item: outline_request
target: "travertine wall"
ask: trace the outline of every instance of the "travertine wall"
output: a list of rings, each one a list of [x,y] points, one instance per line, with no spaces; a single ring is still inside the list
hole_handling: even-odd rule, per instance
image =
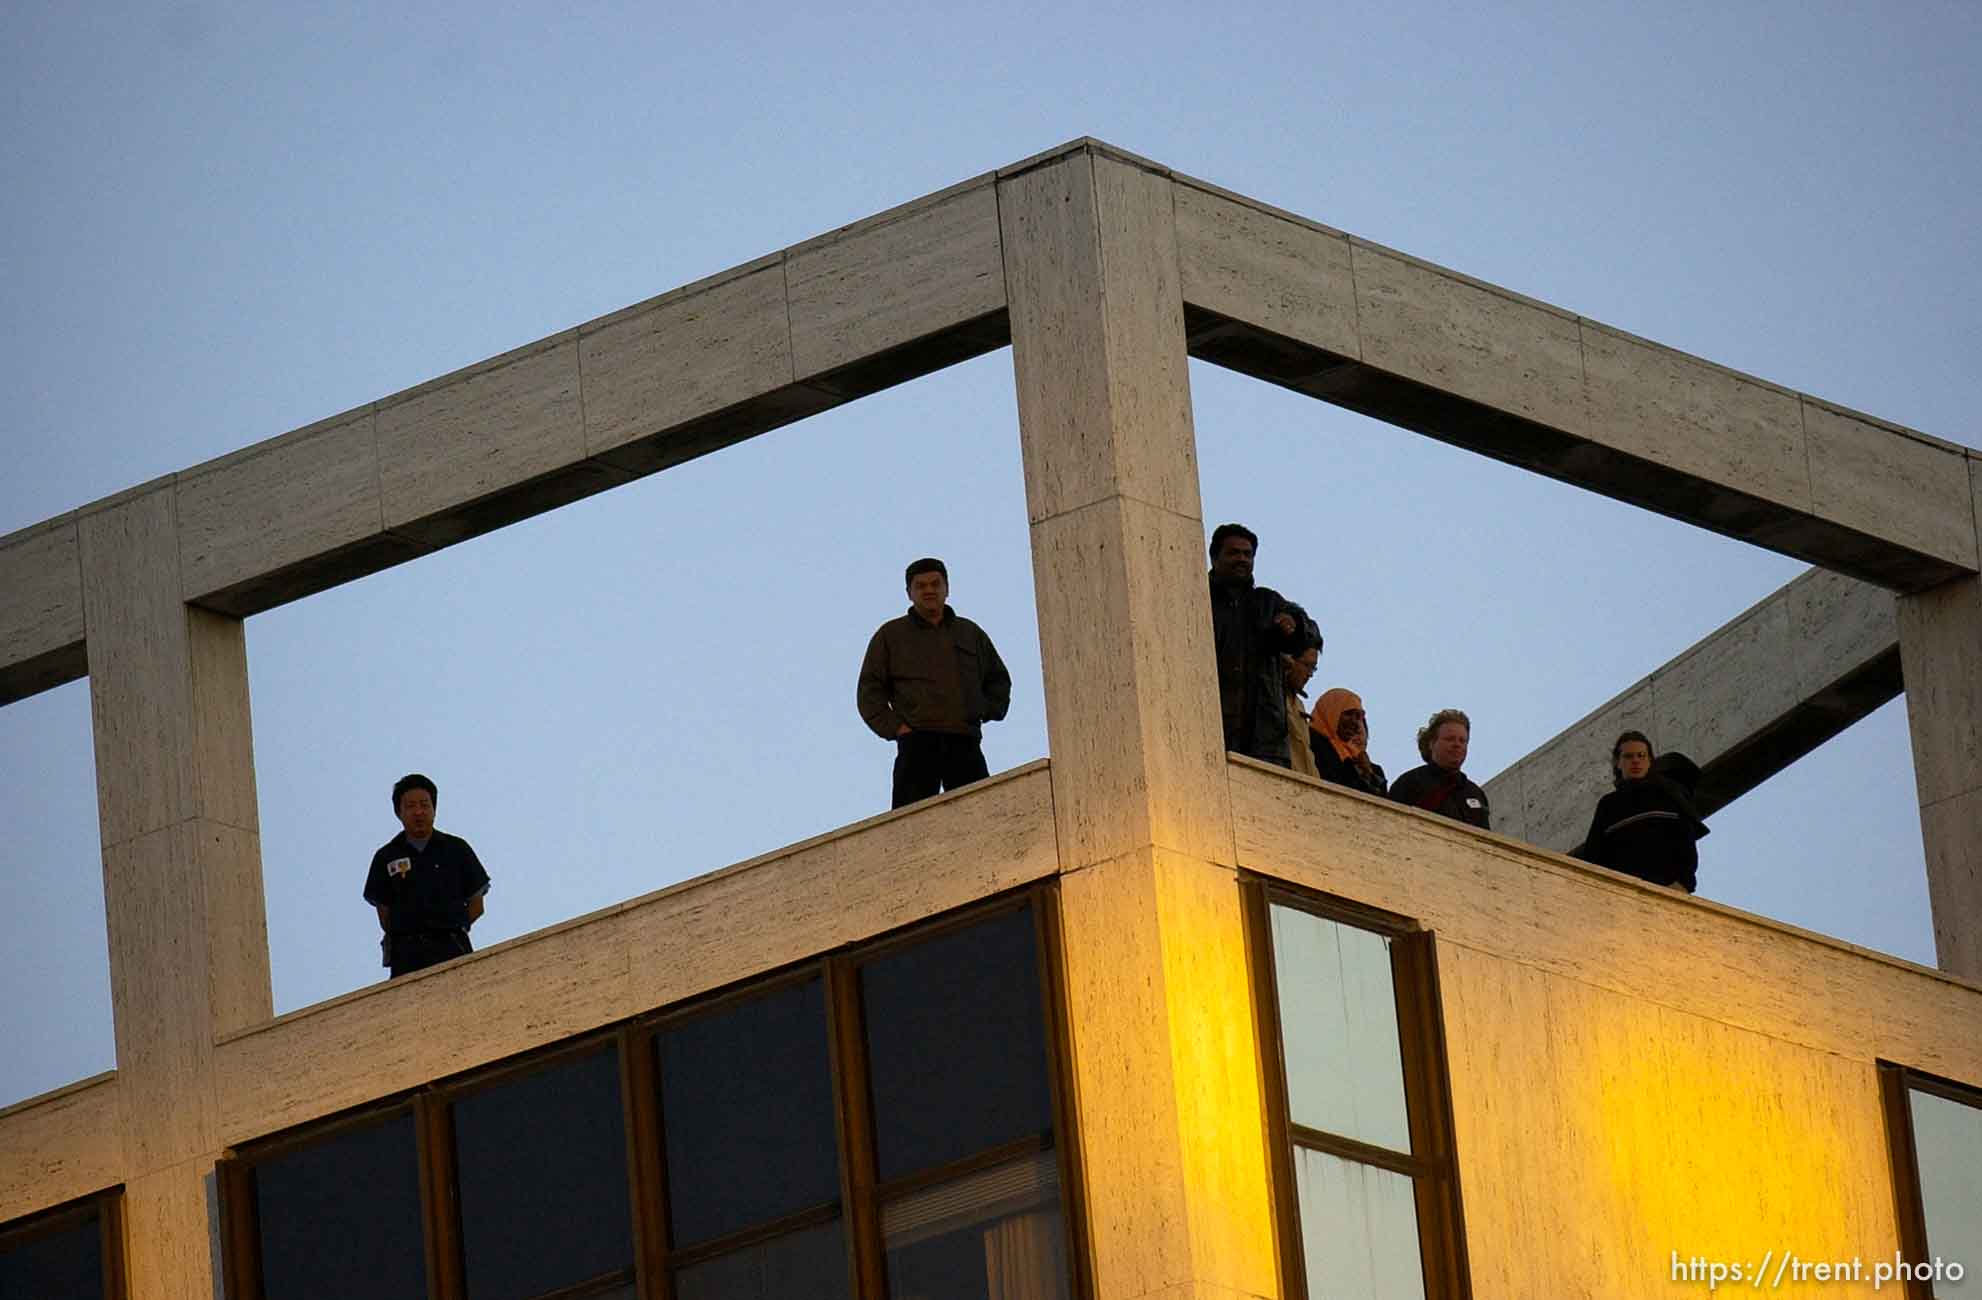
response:
[[[999,187],[1058,834],[1071,1066],[1095,1291],[1102,1296],[1272,1295],[1276,1288],[1252,1017],[1245,996],[1243,929],[1232,859],[1220,716],[1213,679],[1204,546],[1177,266],[1178,238],[1169,183],[1119,159],[1075,153],[1002,178]]]
[[[1982,1079],[1982,986],[1532,849],[1527,845],[1236,758],[1230,780],[1240,866],[1417,918],[1436,934],[1473,1294],[1519,1300],[1538,1295],[1655,1296],[1689,1293],[1705,1282],[1673,1285],[1670,1254],[1749,1264],[1787,1249],[1805,1260],[1865,1259],[1863,1284],[1784,1282],[1776,1294],[1873,1295],[1870,1263],[1899,1247],[1876,1064],[1882,1059],[1957,1078]]]

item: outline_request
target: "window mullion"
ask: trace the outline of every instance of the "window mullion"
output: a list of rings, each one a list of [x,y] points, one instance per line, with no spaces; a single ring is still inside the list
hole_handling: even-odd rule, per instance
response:
[[[1266,1118],[1270,1200],[1281,1278],[1289,1300],[1307,1300],[1305,1257],[1299,1223],[1299,1202],[1295,1179],[1289,1117],[1290,1109],[1267,890],[1258,880],[1241,881],[1247,957],[1254,996],[1257,1066]]]
[[[856,968],[842,958],[830,958],[824,963],[840,1157],[840,1182],[847,1229],[852,1295],[886,1300],[886,1270],[876,1190],[878,1165]]]
[[[259,1300],[263,1293],[261,1274],[257,1194],[253,1165],[228,1152],[223,1155],[216,1168],[216,1186],[222,1223],[225,1295],[242,1300]],[[121,1250],[122,1232],[117,1236]]]
[[[425,1224],[424,1243],[429,1294],[436,1300],[466,1300],[453,1124],[450,1106],[441,1094],[424,1090],[414,1100],[421,1192]]]
[[[1408,1106],[1414,1151],[1424,1159],[1428,1171],[1417,1187],[1421,1227],[1421,1245],[1429,1294],[1433,1297],[1465,1295],[1468,1275],[1449,1086],[1449,1065],[1445,1051],[1434,942],[1430,932],[1417,932],[1399,937],[1393,945],[1393,970],[1396,976]]]
[[[1433,1163],[1419,1156],[1403,1153],[1290,1122],[1287,1128],[1290,1146],[1320,1151],[1351,1161],[1385,1169],[1416,1179],[1430,1176],[1437,1169]]]
[[[633,1221],[634,1265],[637,1300],[673,1300],[673,1282],[668,1270],[667,1195],[658,1081],[654,1055],[656,1038],[651,1030],[629,1026],[618,1031],[618,1047],[621,1076],[622,1112],[627,1141],[629,1192]]]
[[[1067,1258],[1070,1269],[1071,1294],[1079,1298],[1093,1295],[1086,1213],[1086,1208],[1071,1059],[1071,1032],[1064,985],[1058,888],[1056,883],[1035,888],[1032,896],[1039,977],[1046,1028],[1045,1040],[1054,1106],[1054,1145],[1061,1191],[1061,1215],[1067,1231]]]
[[[126,1300],[128,1293],[127,1282],[123,1198],[120,1192],[99,1197],[97,1202],[103,1275],[103,1294],[106,1300]]]

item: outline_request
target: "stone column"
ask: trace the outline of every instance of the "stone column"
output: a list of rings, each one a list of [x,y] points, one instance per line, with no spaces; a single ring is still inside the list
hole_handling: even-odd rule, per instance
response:
[[[1970,576],[1897,600],[1901,653],[1938,965],[1951,973],[1982,982],[1982,577]]]
[[[1278,1294],[1253,1026],[1250,1008],[1223,739],[1217,702],[1171,184],[1165,176],[1088,146],[1001,178],[998,192],[1027,490],[1060,860],[1072,1060],[1096,1292],[1103,1297]]]
[[[131,1294],[165,1300],[210,1300],[215,1295],[212,1254],[190,1246],[210,1239],[206,1185],[217,1151],[212,1065],[215,1036],[270,1017],[272,1001],[259,849],[244,635],[241,621],[189,607],[182,600],[173,486],[144,488],[80,519],[79,534],[120,1098],[124,1119],[126,1222]]]

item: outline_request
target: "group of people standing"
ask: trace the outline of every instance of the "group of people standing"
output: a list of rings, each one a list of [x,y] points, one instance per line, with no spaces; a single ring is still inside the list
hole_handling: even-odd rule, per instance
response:
[[[1389,798],[1483,828],[1491,826],[1487,795],[1462,770],[1470,739],[1470,719],[1459,709],[1441,709],[1417,735],[1423,764],[1390,781],[1368,752],[1368,719],[1361,697],[1340,686],[1323,692],[1310,712],[1301,701],[1317,668],[1325,639],[1303,607],[1253,580],[1258,537],[1242,524],[1226,523],[1214,529],[1209,546],[1209,588],[1226,749],[1370,794]]]
[[[1485,829],[1491,821],[1487,794],[1462,770],[1470,742],[1470,719],[1460,709],[1440,709],[1416,735],[1422,764],[1391,781],[1368,753],[1369,722],[1361,697],[1344,687],[1325,689],[1309,711],[1301,705],[1322,653],[1323,634],[1301,606],[1253,580],[1258,537],[1241,524],[1218,525],[1210,540],[1209,602],[1226,749]],[[1013,679],[985,631],[950,608],[948,572],[942,560],[925,556],[905,568],[909,611],[877,628],[863,658],[855,694],[859,714],[875,735],[895,745],[891,805],[896,808],[982,779],[989,773],[981,745],[983,723],[1006,718]],[[403,829],[374,854],[363,895],[378,911],[383,962],[397,977],[472,951],[467,931],[482,914],[490,878],[468,842],[434,828],[437,788],[417,772],[394,783],[391,805]],[[1699,769],[1681,755],[1656,756],[1645,734],[1627,730],[1611,749],[1614,791],[1602,797],[1577,857],[1660,884],[1694,891],[1697,871],[1696,841],[1708,832],[1693,803]]]
[[[1341,686],[1324,690],[1309,709],[1302,704],[1324,648],[1322,633],[1303,608],[1252,578],[1259,539],[1241,524],[1222,524],[1210,541],[1210,597],[1227,749],[1353,789],[1490,830],[1491,812],[1487,793],[1462,770],[1470,743],[1470,718],[1458,708],[1439,709],[1416,734],[1421,764],[1391,781],[1368,753],[1369,721],[1361,696]],[[1645,880],[1694,892],[1697,875],[1697,840],[1708,832],[1694,805],[1699,769],[1681,754],[1654,758],[1649,739],[1633,730],[1619,737],[1610,756],[1615,789],[1600,801],[1587,836],[1573,855]]]
[[[1463,771],[1472,729],[1468,715],[1455,707],[1435,711],[1415,737],[1422,763],[1391,781],[1370,755],[1368,715],[1358,694],[1341,686],[1324,690],[1309,710],[1302,705],[1324,648],[1322,632],[1303,607],[1253,580],[1259,538],[1242,524],[1226,523],[1213,530],[1209,545],[1209,600],[1223,732],[1227,750],[1489,830],[1492,816],[1486,792]],[[855,701],[863,721],[877,736],[895,744],[891,805],[897,808],[986,777],[988,768],[981,748],[982,724],[1007,716],[1012,679],[986,632],[948,606],[948,570],[941,560],[927,556],[908,565],[904,576],[911,607],[873,633],[859,672]],[[1693,890],[1697,872],[1696,841],[1707,831],[1693,804],[1698,768],[1678,754],[1655,760],[1648,738],[1636,731],[1620,736],[1610,755],[1615,789],[1600,802],[1578,857],[1658,883]]]

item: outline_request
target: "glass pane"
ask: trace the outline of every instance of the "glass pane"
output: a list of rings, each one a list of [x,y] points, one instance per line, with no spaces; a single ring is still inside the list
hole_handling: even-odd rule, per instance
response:
[[[1296,1146],[1294,1152],[1302,1241],[1310,1296],[1332,1300],[1422,1300],[1424,1289],[1412,1179],[1404,1175]]]
[[[913,1192],[882,1207],[890,1295],[896,1300],[1062,1300],[1069,1295],[1055,1160],[1050,1150]]]
[[[80,1223],[0,1249],[0,1300],[59,1297],[69,1300],[100,1300],[102,1294],[101,1219],[93,1212]]]
[[[1389,938],[1287,907],[1271,907],[1274,957],[1291,1118],[1300,1125],[1409,1154],[1410,1148]]]
[[[1050,1130],[1052,1121],[1032,915],[1021,909],[874,960],[860,972],[881,1180],[942,1164],[1013,1139]]]
[[[1945,1262],[1960,1262],[1967,1271],[1959,1282],[1943,1278],[1936,1282],[1937,1294],[1950,1297],[1982,1294],[1982,1109],[1920,1091],[1909,1092],[1929,1254]]]
[[[789,1234],[680,1270],[674,1279],[676,1300],[845,1300],[849,1295],[848,1268],[840,1221],[836,1221]]]
[[[453,1107],[467,1293],[472,1300],[519,1300],[633,1266],[625,1142],[617,1050],[613,1047],[575,1060],[564,1061],[459,1098]]]
[[[266,1300],[344,1300],[361,1294],[372,1300],[424,1300],[426,1289],[416,1138],[412,1114],[402,1113],[377,1124],[341,1131],[323,1141],[257,1162],[255,1172]]]
[[[683,1247],[839,1198],[834,1109],[823,986],[815,977],[663,1030],[656,1038],[673,1243]]]

